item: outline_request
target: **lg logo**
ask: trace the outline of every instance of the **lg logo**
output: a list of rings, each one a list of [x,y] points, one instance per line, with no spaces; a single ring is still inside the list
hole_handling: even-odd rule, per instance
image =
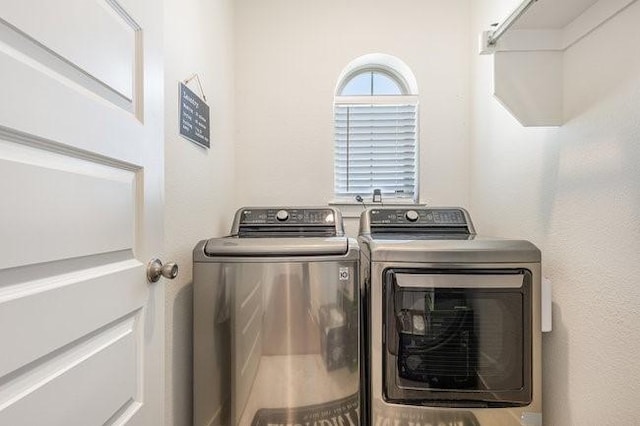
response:
[[[345,267],[341,267],[339,270],[339,279],[340,281],[344,281],[349,280],[350,275],[349,268]]]

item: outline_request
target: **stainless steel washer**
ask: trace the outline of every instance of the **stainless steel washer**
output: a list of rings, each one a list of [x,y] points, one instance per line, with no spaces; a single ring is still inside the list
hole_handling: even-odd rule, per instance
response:
[[[358,274],[359,252],[356,240],[345,237],[340,212],[331,208],[268,207],[264,208],[242,208],[236,213],[230,236],[201,241],[194,250],[194,424],[198,426],[223,425],[313,424],[324,420],[331,424],[358,425],[360,390],[359,349],[360,295]]]
[[[530,242],[477,237],[468,212],[460,208],[418,208],[414,209],[374,208],[362,213],[359,241],[362,255],[361,272],[365,294],[365,369],[368,380],[366,390],[365,424],[374,425],[541,426],[541,356],[540,291],[541,252]]]

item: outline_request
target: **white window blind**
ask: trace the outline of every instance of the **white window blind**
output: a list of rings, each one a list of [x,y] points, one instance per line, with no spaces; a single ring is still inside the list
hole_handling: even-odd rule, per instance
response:
[[[413,103],[389,103],[363,104],[335,103],[335,156],[334,169],[335,193],[336,197],[352,199],[355,195],[370,196],[374,189],[380,189],[384,198],[416,199],[416,145],[417,128],[416,123],[417,105]]]

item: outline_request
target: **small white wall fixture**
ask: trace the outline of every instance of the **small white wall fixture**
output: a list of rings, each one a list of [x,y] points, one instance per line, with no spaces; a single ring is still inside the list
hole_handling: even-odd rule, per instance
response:
[[[480,54],[494,54],[494,95],[523,126],[561,126],[567,119],[563,110],[564,52],[579,41],[604,24],[637,0],[564,0],[560,2],[553,0],[525,0],[496,29],[483,32],[480,36]]]

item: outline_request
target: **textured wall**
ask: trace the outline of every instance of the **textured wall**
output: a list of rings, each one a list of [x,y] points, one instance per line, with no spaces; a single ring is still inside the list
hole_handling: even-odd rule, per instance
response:
[[[339,75],[351,60],[368,53],[385,53],[398,57],[410,67],[417,78],[420,95],[421,198],[423,202],[466,205],[468,197],[468,128],[470,43],[469,30],[469,0],[402,0],[392,2],[384,0],[326,1],[292,0],[236,0],[235,5],[237,172],[238,201],[242,204],[324,204],[333,198],[333,97]]]
[[[234,198],[233,73],[233,53],[232,0],[165,0],[165,104],[166,115],[165,136],[165,252],[163,259],[179,262],[180,274],[174,281],[163,281],[166,288],[166,374],[165,425],[170,426],[192,426],[192,250],[198,240],[227,233],[233,212]],[[199,73],[211,111],[211,149],[206,150],[178,136],[177,123],[178,81],[186,79],[195,72]],[[198,93],[197,83],[193,81],[189,86]]]
[[[640,349],[640,288],[637,278],[640,274],[640,110],[640,3],[636,3],[569,49],[564,56],[564,107],[567,123],[557,128],[522,128],[492,96],[492,57],[473,54],[472,73],[472,92],[471,205],[477,227],[482,233],[531,239],[542,249],[544,274],[553,280],[554,330],[543,340],[543,412],[546,426],[638,424],[640,417],[640,363],[636,360]],[[508,14],[515,5],[512,0],[480,0],[474,6],[472,26],[476,34]]]

